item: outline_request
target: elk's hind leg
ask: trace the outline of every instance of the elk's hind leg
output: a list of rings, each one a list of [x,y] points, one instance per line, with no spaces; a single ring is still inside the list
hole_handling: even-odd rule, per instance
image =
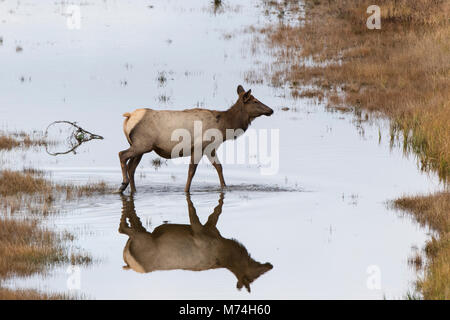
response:
[[[123,177],[123,181],[118,191],[120,193],[122,193],[127,187],[130,181],[129,179],[128,172],[129,171],[127,163],[131,158],[138,156],[142,156],[143,153],[147,152],[152,149],[150,148],[148,149],[138,148],[132,145],[131,147],[125,150],[119,152],[119,156],[122,172]]]
[[[131,192],[134,193],[136,192],[135,180],[134,178],[136,169],[140,162],[142,158],[143,154],[130,158],[127,168],[128,166],[128,175],[130,182],[130,184]]]

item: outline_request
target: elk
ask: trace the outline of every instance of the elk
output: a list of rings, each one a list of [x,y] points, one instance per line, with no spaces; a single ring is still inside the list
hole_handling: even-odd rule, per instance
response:
[[[136,189],[134,177],[135,171],[144,154],[153,151],[162,157],[168,159],[191,156],[185,192],[189,192],[192,180],[195,174],[199,162],[205,153],[219,175],[221,189],[226,187],[222,171],[222,167],[216,154],[216,150],[224,140],[237,137],[229,137],[226,131],[229,129],[245,131],[254,119],[263,115],[269,116],[274,113],[271,108],[262,103],[251,94],[251,90],[245,91],[241,84],[237,88],[238,98],[235,104],[225,111],[220,111],[196,108],[179,111],[144,109],[137,109],[130,113],[124,113],[125,120],[123,126],[124,133],[130,145],[128,149],[119,152],[119,156],[123,179],[118,192],[122,193],[130,183],[131,192],[135,193]],[[196,122],[201,122],[202,130],[215,129],[225,138],[220,141],[215,140],[213,148],[206,153],[205,149],[211,144],[198,134],[194,128]],[[185,129],[191,138],[185,144],[180,152],[173,152],[179,143],[171,137],[175,130]]]
[[[190,225],[178,224],[163,224],[155,228],[152,232],[148,232],[142,225],[136,213],[132,194],[128,197],[122,195],[123,206],[119,229],[120,233],[125,234],[129,237],[123,251],[123,257],[125,264],[124,269],[131,269],[140,273],[148,273],[158,270],[172,270],[179,269],[195,271],[200,271],[219,268],[225,268],[232,272],[237,278],[237,286],[239,290],[244,286],[250,292],[250,284],[263,274],[273,268],[270,263],[262,264],[252,259],[244,246],[235,240],[223,238],[216,226],[222,210],[224,194],[220,194],[219,202],[205,224],[201,224],[188,192],[186,196],[188,207]]]

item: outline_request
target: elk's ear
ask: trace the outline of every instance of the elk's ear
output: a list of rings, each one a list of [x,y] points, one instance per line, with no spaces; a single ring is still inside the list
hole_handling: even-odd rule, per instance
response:
[[[251,292],[250,284],[250,281],[245,277],[243,279],[238,281],[237,284],[237,289],[241,290],[244,285],[249,293]]]
[[[245,92],[244,87],[243,89],[242,85],[238,85],[237,90],[237,94],[239,95],[244,92]]]
[[[243,98],[244,103],[248,102],[251,96],[251,89],[249,90],[248,91],[244,93]]]

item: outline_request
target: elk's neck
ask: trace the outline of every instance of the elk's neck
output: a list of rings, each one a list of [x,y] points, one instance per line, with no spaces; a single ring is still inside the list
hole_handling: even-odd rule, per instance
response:
[[[250,123],[248,114],[244,110],[242,102],[238,101],[226,111],[224,113],[224,121],[223,125],[224,129],[235,129],[233,130],[241,129],[246,131]]]
[[[222,267],[224,267],[228,269],[236,275],[242,273],[244,267],[247,263],[250,258],[248,253],[246,249],[241,244],[234,240],[228,239],[223,239],[223,241],[219,252],[221,252],[218,259],[218,264]]]

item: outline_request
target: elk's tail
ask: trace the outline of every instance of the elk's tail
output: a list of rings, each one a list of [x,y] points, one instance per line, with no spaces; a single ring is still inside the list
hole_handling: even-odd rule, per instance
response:
[[[146,113],[148,109],[137,109],[131,113],[127,112],[122,115],[125,117],[123,127],[124,133],[131,146],[132,142],[130,138],[130,134],[131,132],[135,127],[142,119]]]
[[[129,142],[130,145],[133,143],[131,142],[127,128],[127,123],[130,117],[131,117],[131,113],[127,112],[123,114],[123,117],[125,117],[123,125],[123,130],[128,142]]]

